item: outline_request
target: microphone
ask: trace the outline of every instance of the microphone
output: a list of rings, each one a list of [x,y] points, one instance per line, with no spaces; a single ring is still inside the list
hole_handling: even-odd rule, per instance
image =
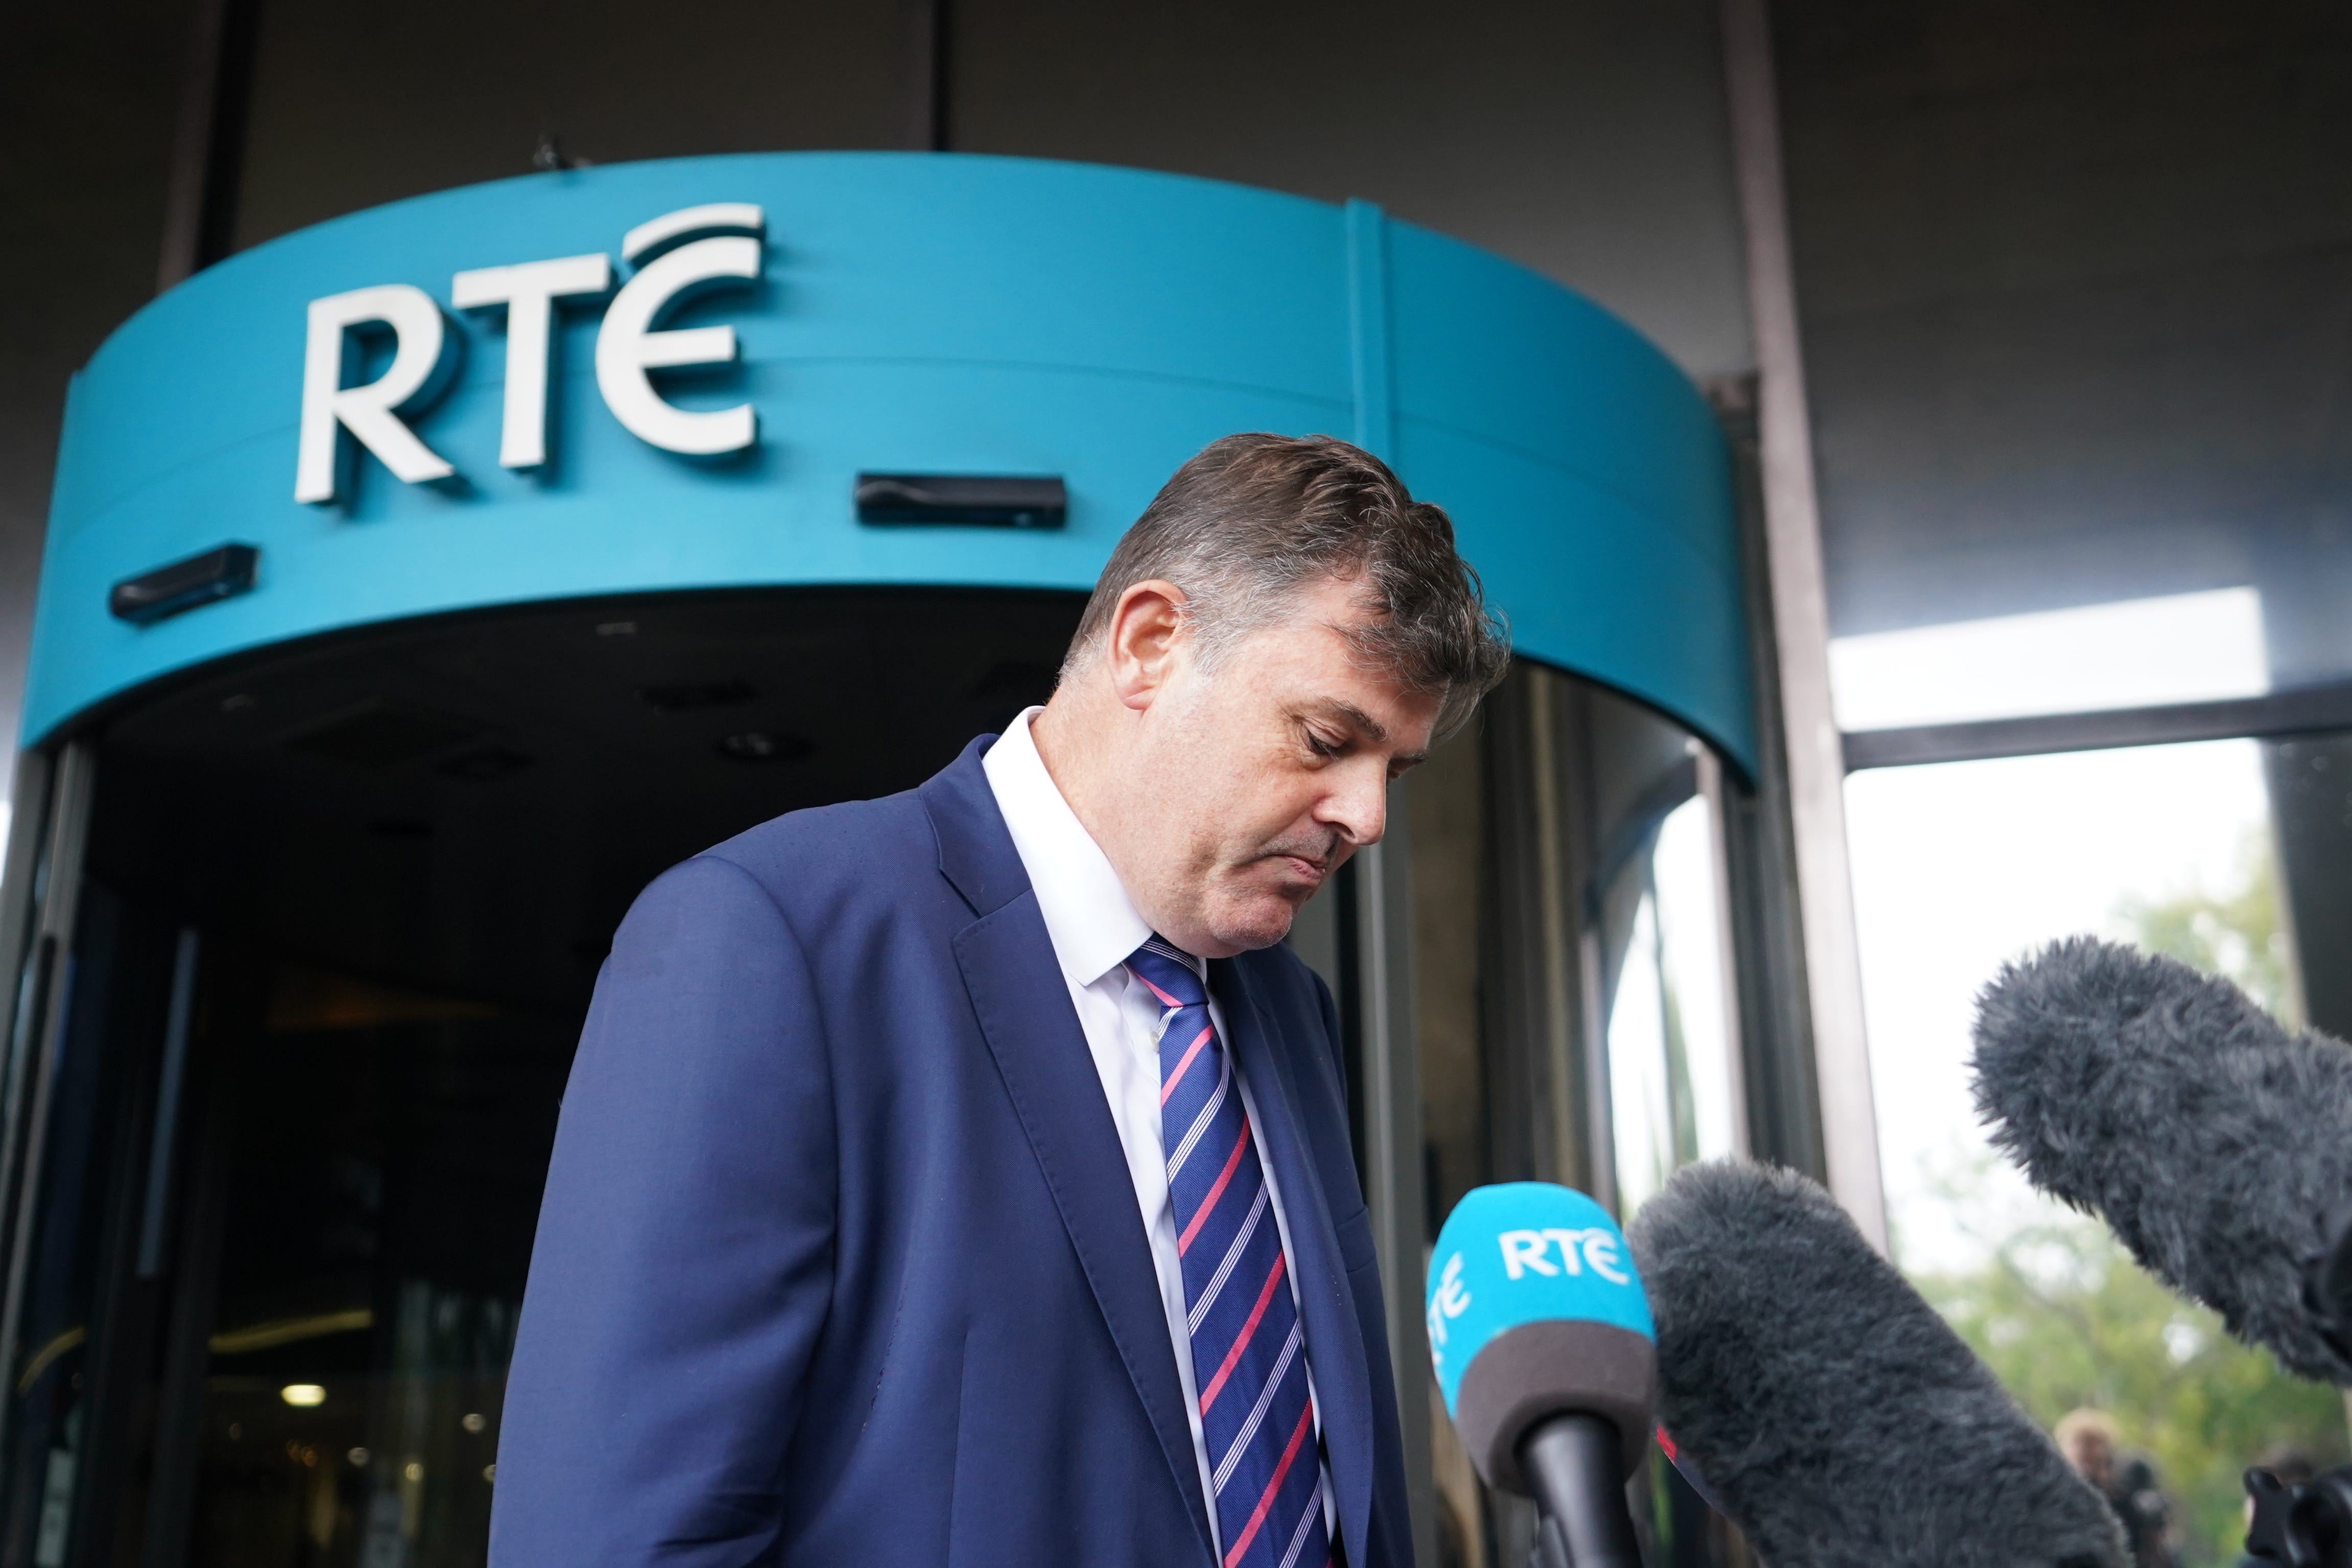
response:
[[[1976,1105],[1999,1145],[2039,1189],[2103,1218],[2140,1264],[2175,1291],[2213,1308],[2237,1339],[2268,1348],[2288,1371],[2316,1380],[2352,1385],[2352,1049],[2317,1031],[2291,1036],[2233,985],[2174,961],[2084,937],[2064,940],[2002,970],[1979,999],[1974,1064]]]
[[[1629,1234],[1654,1311],[1662,1425],[1678,1465],[1738,1525],[1770,1568],[2123,1568],[2127,1557],[2116,1517],[1948,1326],[1866,1241],[1824,1189],[1795,1172],[1738,1160],[1685,1166],[1638,1214]]]
[[[1425,1301],[1433,1364],[1448,1411],[1479,1475],[1493,1488],[1535,1498],[1543,1514],[1547,1548],[1566,1568],[1642,1568],[1623,1488],[1646,1451],[1657,1366],[1649,1307],[1617,1226],[1599,1205],[1581,1194],[1546,1182],[1484,1186],[1466,1194],[1444,1222],[1433,1252]]]

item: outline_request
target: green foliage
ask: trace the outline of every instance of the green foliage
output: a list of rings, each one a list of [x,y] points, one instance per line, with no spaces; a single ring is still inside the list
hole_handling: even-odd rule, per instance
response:
[[[2300,1009],[2290,942],[2281,916],[2275,862],[2265,835],[2251,835],[2241,849],[2237,886],[2219,893],[2197,886],[2158,900],[2136,894],[2120,902],[2116,915],[2128,938],[2146,950],[2171,956],[2200,969],[2228,977],[2290,1027],[2299,1027]]]
[[[2242,1470],[2266,1449],[2285,1442],[2302,1448],[2323,1465],[2346,1462],[2346,1412],[2336,1389],[2290,1378],[2263,1354],[2230,1341],[2215,1314],[2180,1301],[2136,1265],[2101,1226],[2069,1217],[2011,1233],[1995,1248],[1990,1264],[1968,1275],[1923,1278],[1915,1281],[2045,1430],[2071,1408],[2095,1406],[2116,1418],[2126,1445],[2150,1456],[2174,1501],[2189,1568],[2231,1563],[2242,1542]]]
[[[1981,1239],[1990,1261],[1969,1273],[1915,1277],[1915,1282],[2045,1429],[2074,1407],[2096,1406],[2116,1420],[2126,1446],[2149,1455],[2174,1502],[2185,1563],[2190,1568],[2234,1563],[2242,1541],[2242,1470],[2270,1448],[2291,1444],[2324,1467],[2347,1462],[2347,1406],[2336,1389],[2291,1378],[2266,1354],[2231,1341],[2215,1314],[2182,1301],[2142,1270],[2098,1223],[2048,1208],[2048,1218]],[[2300,1012],[2293,955],[2281,915],[2276,872],[2266,834],[2248,838],[2233,887],[2125,898],[2116,907],[2117,935],[2235,982],[2292,1027]],[[1989,1193],[1989,1152],[1983,1166],[1939,1184],[1955,1213],[1979,1212]]]

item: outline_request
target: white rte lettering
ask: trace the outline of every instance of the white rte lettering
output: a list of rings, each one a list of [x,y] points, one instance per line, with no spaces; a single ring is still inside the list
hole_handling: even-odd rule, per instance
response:
[[[439,307],[422,289],[398,283],[358,289],[313,300],[309,307],[295,497],[299,502],[321,503],[336,499],[341,472],[339,430],[347,430],[400,479],[410,484],[449,477],[456,471],[425,445],[398,416],[404,411],[423,406],[441,391],[456,365],[455,343]],[[362,387],[343,387],[356,357],[352,329],[369,325],[390,327],[396,343],[392,362],[380,378]]]
[[[1507,1278],[1514,1280],[1521,1278],[1524,1270],[1530,1270],[1546,1276],[1556,1276],[1560,1270],[1544,1258],[1547,1243],[1542,1234],[1536,1230],[1523,1229],[1501,1232],[1498,1239]]]
[[[764,213],[753,204],[724,203],[681,209],[636,226],[624,239],[624,256],[643,264],[612,298],[596,335],[595,382],[610,412],[625,429],[650,444],[680,454],[709,455],[743,450],[757,442],[758,416],[750,402],[711,412],[678,408],[656,392],[648,372],[658,369],[731,363],[740,353],[736,330],[729,325],[659,329],[656,324],[694,297],[713,288],[757,282],[763,267]],[[425,408],[446,386],[463,343],[430,295],[408,284],[354,289],[310,302],[295,492],[298,502],[334,502],[345,490],[344,431],[406,484],[448,479],[457,472],[400,417]],[[530,469],[548,463],[549,399],[556,301],[601,296],[613,287],[614,267],[607,255],[593,254],[459,271],[451,279],[451,303],[465,311],[504,306],[507,340],[499,463],[507,469]],[[369,329],[388,329],[394,340],[391,364],[377,380],[359,387],[343,384],[356,371],[358,340]]]
[[[598,384],[609,409],[624,426],[650,444],[680,454],[714,455],[748,448],[756,441],[756,413],[749,402],[720,411],[691,412],[677,408],[656,394],[646,373],[651,369],[730,362],[738,356],[739,344],[732,326],[719,325],[677,330],[653,330],[653,322],[670,307],[709,287],[758,278],[764,251],[759,238],[729,236],[695,241],[652,260],[623,287],[607,309],[596,343],[595,367]]]
[[[451,281],[452,304],[460,310],[503,304],[507,308],[507,350],[499,465],[511,470],[538,467],[546,462],[547,400],[554,299],[603,293],[611,286],[611,267],[607,256],[595,254],[458,272]]]

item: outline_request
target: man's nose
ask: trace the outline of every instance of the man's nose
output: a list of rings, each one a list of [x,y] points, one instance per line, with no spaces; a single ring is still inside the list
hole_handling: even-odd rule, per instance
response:
[[[1326,800],[1318,815],[1325,823],[1337,829],[1349,842],[1359,847],[1379,841],[1385,832],[1388,782],[1385,768],[1352,769]]]

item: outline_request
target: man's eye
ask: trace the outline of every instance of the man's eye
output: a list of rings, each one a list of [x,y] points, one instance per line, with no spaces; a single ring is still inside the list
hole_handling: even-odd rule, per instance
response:
[[[1329,758],[1337,757],[1343,747],[1343,742],[1328,739],[1310,729],[1306,732],[1307,743],[1310,750],[1319,757]]]

